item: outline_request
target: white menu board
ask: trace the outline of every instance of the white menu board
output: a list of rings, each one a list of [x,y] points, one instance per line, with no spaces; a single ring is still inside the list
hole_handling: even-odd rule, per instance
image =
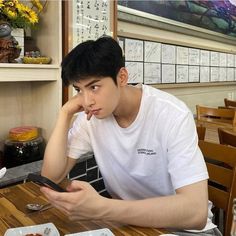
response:
[[[189,66],[189,82],[199,82],[200,73],[200,69],[199,66]]]
[[[128,82],[129,83],[143,83],[143,63],[141,62],[126,62],[125,65],[128,71],[128,77],[129,75]]]
[[[161,67],[160,63],[144,63],[144,83],[147,84],[152,84],[161,83]]]
[[[227,68],[227,81],[234,81],[234,68]]]
[[[144,46],[144,61],[147,62],[153,62],[160,63],[161,59],[161,43],[152,42],[148,41],[145,41]]]
[[[72,35],[73,33],[72,42],[72,47],[74,47],[80,43],[84,41],[92,39],[93,40],[98,38],[103,35],[108,35],[112,36],[113,32],[111,25],[112,25],[112,16],[111,12],[113,1],[105,0],[99,1],[101,0],[74,0],[70,1],[72,5],[71,10],[72,8]]]
[[[220,67],[219,70],[219,81],[227,81],[227,71],[226,67]]]
[[[200,51],[199,49],[189,48],[189,65],[199,65],[200,61]]]
[[[190,50],[186,47],[183,47],[177,46],[176,59],[176,64],[187,65],[188,65],[188,52],[189,54],[188,50]]]
[[[187,83],[188,81],[188,66],[186,65],[177,65],[176,68],[176,82],[179,83]]]
[[[162,52],[161,50],[162,63],[173,64],[177,63],[176,62],[176,46],[166,44],[162,44]]]
[[[167,64],[162,64],[162,83],[175,83],[175,65]]]
[[[222,67],[226,67],[227,65],[227,54],[225,53],[219,53],[219,66]]]
[[[210,79],[212,82],[216,82],[219,81],[219,67],[211,67],[211,73],[210,71],[211,74]]]
[[[229,54],[228,52],[227,57],[227,67],[234,67],[234,54]]]
[[[131,39],[126,39],[125,42],[125,56],[127,61],[143,61],[143,41],[139,40]]]
[[[219,52],[217,52],[211,51],[210,58],[211,58],[210,62],[211,60],[211,66],[219,66]]]
[[[206,50],[200,50],[200,65],[203,66],[209,66],[210,64],[210,52]]]
[[[210,80],[210,70],[208,66],[201,66],[200,69],[200,82],[209,82]]]

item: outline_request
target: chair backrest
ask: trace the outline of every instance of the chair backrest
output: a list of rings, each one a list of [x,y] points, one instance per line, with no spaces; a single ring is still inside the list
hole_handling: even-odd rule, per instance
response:
[[[201,125],[200,125],[196,127],[197,129],[198,139],[200,140],[204,140],[205,139],[206,127],[205,127]]]
[[[219,140],[221,144],[228,145],[236,147],[236,132],[235,134],[222,128],[218,128],[218,132]]]
[[[224,235],[226,236],[230,235],[230,230],[232,222],[232,216],[233,218],[232,210],[233,200],[236,196],[236,148],[220,144],[207,142],[202,140],[199,141],[199,146],[202,152],[205,159],[209,175],[208,187],[209,197],[215,207],[224,211]]]
[[[230,108],[236,108],[236,101],[234,100],[230,100],[226,98],[224,98],[224,101],[225,107]]]
[[[197,119],[198,120],[200,120],[218,123],[220,122],[221,124],[223,123],[232,124],[232,126],[236,126],[236,110],[233,109],[221,108],[206,107],[204,106],[196,105]]]

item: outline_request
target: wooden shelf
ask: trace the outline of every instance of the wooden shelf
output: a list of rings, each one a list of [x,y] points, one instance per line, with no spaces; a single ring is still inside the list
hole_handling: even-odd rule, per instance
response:
[[[0,63],[0,144],[6,139],[10,128],[19,126],[28,125],[36,126],[41,128],[43,138],[47,141],[52,131],[56,121],[59,110],[62,104],[62,93],[61,70],[60,65],[62,58],[62,10],[61,1],[49,1],[45,9],[40,16],[40,23],[35,30],[31,32],[34,39],[35,43],[40,50],[41,54],[52,58],[52,64],[31,64],[9,63]]]
[[[152,86],[156,88],[165,89],[179,88],[183,88],[200,87],[208,87],[225,86],[236,85],[236,81],[231,81],[233,82],[227,81],[225,82],[215,82],[197,83],[178,83],[172,84],[174,83],[168,84],[149,84]]]
[[[12,67],[14,66],[8,67],[2,67],[0,70],[0,82],[14,82],[19,81],[17,82],[24,81],[54,81],[60,79],[60,74],[59,76],[58,72],[60,68],[59,66],[45,66],[41,65],[37,67],[30,66],[26,67],[27,66],[18,66]]]

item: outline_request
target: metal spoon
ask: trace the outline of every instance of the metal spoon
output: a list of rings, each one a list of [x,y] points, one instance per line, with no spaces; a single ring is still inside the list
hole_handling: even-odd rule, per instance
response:
[[[0,178],[1,178],[5,175],[6,171],[6,167],[4,167],[0,169]]]
[[[36,211],[41,211],[46,210],[52,207],[50,203],[45,204],[31,203],[29,204],[26,205],[26,206],[29,210]]]

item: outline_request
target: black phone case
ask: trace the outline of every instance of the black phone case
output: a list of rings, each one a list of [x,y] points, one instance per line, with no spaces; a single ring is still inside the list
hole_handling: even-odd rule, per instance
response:
[[[28,180],[38,184],[42,186],[45,186],[50,188],[56,191],[61,192],[65,192],[67,191],[52,181],[45,177],[37,174],[30,173],[29,175],[28,173],[27,180]]]

